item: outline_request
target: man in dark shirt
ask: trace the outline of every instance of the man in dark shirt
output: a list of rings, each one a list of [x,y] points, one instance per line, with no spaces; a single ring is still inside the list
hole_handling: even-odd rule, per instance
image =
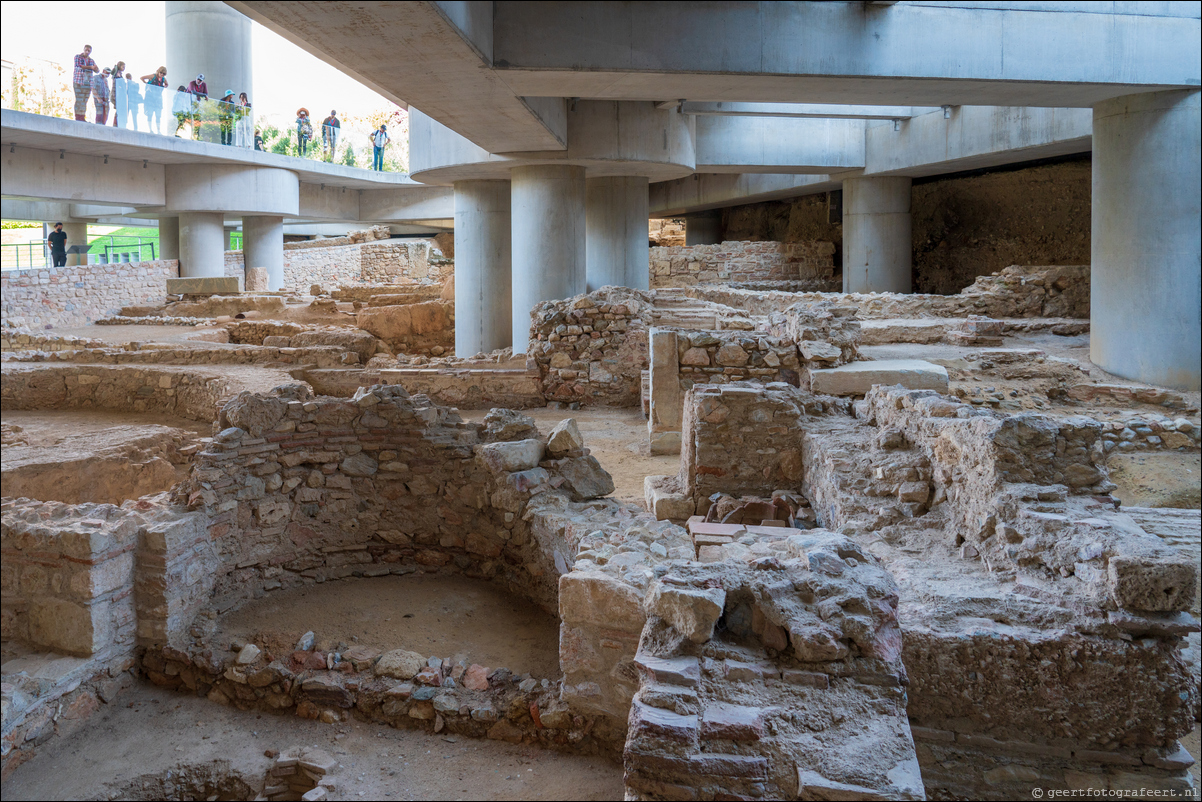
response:
[[[66,247],[67,235],[62,229],[62,222],[56,222],[54,226],[54,231],[50,233],[46,241],[51,251],[52,262],[54,267],[61,267],[66,265]]]

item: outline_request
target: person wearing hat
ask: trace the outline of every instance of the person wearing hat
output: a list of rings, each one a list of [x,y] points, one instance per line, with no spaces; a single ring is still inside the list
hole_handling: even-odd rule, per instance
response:
[[[100,125],[106,125],[111,95],[111,90],[108,82],[110,75],[110,69],[105,68],[97,80],[93,81],[92,88],[95,111],[95,122]]]
[[[322,129],[323,147],[330,161],[334,160],[333,159],[340,130],[340,122],[336,115],[336,110],[331,110],[330,115],[322,122]]]
[[[190,82],[188,86],[188,91],[193,95],[196,100],[203,100],[208,98],[207,89],[207,85],[205,82],[203,73],[197,75],[196,79]]]
[[[307,146],[313,135],[313,131],[308,110],[303,107],[298,109],[296,122],[298,139],[298,151],[300,156],[305,157],[307,153]]]
[[[374,132],[372,137],[373,145],[373,169],[377,171],[383,171],[384,167],[383,162],[383,158],[384,150],[390,139],[387,133],[387,129],[386,124],[381,123],[378,130]]]
[[[237,113],[235,94],[232,89],[227,89],[219,102],[218,116],[220,128],[220,140],[222,145],[233,146],[235,118]]]

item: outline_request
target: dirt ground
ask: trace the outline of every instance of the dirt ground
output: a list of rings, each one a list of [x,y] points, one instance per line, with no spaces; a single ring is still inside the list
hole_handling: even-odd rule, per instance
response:
[[[222,759],[230,762],[231,771],[258,782],[271,762],[263,752],[301,746],[323,748],[340,762],[333,775],[338,786],[334,799],[443,800],[622,800],[622,765],[603,757],[581,757],[495,741],[433,735],[418,730],[400,730],[354,721],[332,726],[291,716],[245,712],[142,683],[96,713],[77,734],[44,746],[34,758],[18,768],[3,786],[3,800],[114,799],[135,778]]]
[[[160,414],[125,413],[100,410],[5,410],[0,418],[4,423],[22,427],[21,436],[27,441],[28,447],[49,449],[79,441],[91,442],[92,451],[129,442],[131,433],[139,430],[131,427],[160,426],[187,430],[202,436],[211,436],[211,424]]]
[[[535,419],[544,435],[565,418],[574,418],[583,436],[585,445],[612,476],[615,484],[614,498],[641,505],[644,498],[644,478],[649,475],[671,475],[679,472],[679,455],[649,455],[646,422],[640,409],[616,409],[594,408],[581,410],[534,409],[521,410]],[[465,410],[460,412],[465,420],[481,421],[487,410]]]
[[[319,649],[334,648],[340,642],[350,645],[365,645],[385,651],[401,648],[422,654],[464,661],[554,680],[559,677],[558,620],[535,605],[489,583],[465,578],[414,574],[371,578],[353,578],[269,594],[222,618],[213,646],[227,646],[236,638],[247,640],[262,632],[288,649],[307,631],[314,631]]]
[[[1197,452],[1137,452],[1126,454],[1112,454],[1107,461],[1110,478],[1118,487],[1112,494],[1126,506],[1197,509],[1202,506],[1202,456]]]

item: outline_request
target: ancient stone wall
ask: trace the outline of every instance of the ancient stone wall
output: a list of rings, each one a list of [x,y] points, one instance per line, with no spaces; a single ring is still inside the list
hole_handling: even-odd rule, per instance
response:
[[[0,506],[0,549],[3,553],[3,638],[65,654],[102,659],[133,651],[135,631],[133,565],[139,522],[137,516],[110,504],[71,505],[6,498]]]
[[[6,355],[4,362],[19,363],[64,363],[112,365],[186,365],[201,366],[212,365],[309,366],[324,367],[359,364],[359,354],[347,351],[342,345],[310,345],[303,347],[289,347],[290,338],[284,338],[286,344],[260,346],[248,345],[232,348],[216,344],[199,343],[195,345],[179,346],[151,343],[129,343],[122,347],[91,348],[79,350],[47,352],[25,351]],[[330,338],[352,341],[357,349],[365,343],[352,335]],[[375,339],[371,338],[369,345],[374,348]]]
[[[86,325],[98,319],[116,314],[124,306],[160,305],[165,297],[166,279],[178,277],[178,262],[174,260],[158,260],[132,264],[114,264],[51,268],[37,268],[0,271],[0,328],[23,327],[30,329],[60,328]]]
[[[983,316],[991,318],[1089,318],[1089,298],[1090,286],[1088,266],[1011,266],[993,275],[978,277],[973,285],[954,295],[898,294],[894,293],[842,294],[836,299],[825,293],[793,293],[749,290],[712,286],[692,286],[687,291],[692,297],[733,307],[754,315],[766,316],[783,311],[794,303],[816,300],[836,300],[841,304],[854,306],[862,319]]]
[[[102,348],[108,345],[104,341],[92,338],[83,338],[71,336],[59,336],[41,333],[21,328],[0,329],[0,351],[38,351],[47,352],[70,351],[86,348]]]
[[[216,376],[152,368],[97,365],[47,365],[17,369],[13,365],[0,374],[0,397],[4,406],[11,409],[97,409],[127,412],[157,412],[198,421],[212,421],[229,390],[229,382]]]
[[[647,366],[647,327],[651,309],[650,297],[645,293],[624,288],[609,288],[566,300],[546,302],[532,310],[531,340],[528,353],[530,370],[537,369],[547,400],[611,406],[637,406],[641,395],[641,373]]]
[[[971,284],[976,277],[989,274],[1012,264],[1032,263],[1072,265],[1090,262],[1091,164],[1088,158],[1059,164],[1000,170],[983,174],[916,181],[911,193],[914,290],[921,293],[952,294]],[[800,242],[822,239],[842,248],[842,221],[837,212],[832,221],[826,193],[786,200],[736,206],[723,210],[723,237],[734,240]]]
[[[431,239],[403,239],[356,242],[348,237],[284,244],[284,265],[285,289],[306,295],[313,284],[325,287],[366,284],[411,284],[440,283],[453,274],[453,261],[444,257]],[[242,276],[244,271],[244,252],[239,250],[225,253],[225,274]]]
[[[652,247],[663,247],[684,246],[686,238],[685,220],[681,218],[672,218],[656,219],[649,219],[649,242]]]
[[[834,246],[831,242],[813,241],[796,243],[725,241],[720,244],[687,246],[655,247],[650,249],[651,288],[658,288],[734,282],[805,280],[830,280],[834,274]]]

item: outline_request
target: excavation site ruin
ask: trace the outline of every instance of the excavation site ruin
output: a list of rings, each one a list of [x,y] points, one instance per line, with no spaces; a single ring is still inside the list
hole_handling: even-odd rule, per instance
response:
[[[105,223],[158,228],[152,258],[4,266],[0,323],[3,795],[6,799],[335,800],[352,799],[937,800],[1123,797],[1198,798],[1202,589],[1199,4],[797,3],[414,2],[332,3],[166,2],[170,75],[208,71],[210,85],[250,86],[251,27],[270,30],[396,102],[407,119],[407,172],[392,172],[3,108],[3,220],[66,221],[68,242]],[[210,53],[182,40],[200,30],[217,43]]]

